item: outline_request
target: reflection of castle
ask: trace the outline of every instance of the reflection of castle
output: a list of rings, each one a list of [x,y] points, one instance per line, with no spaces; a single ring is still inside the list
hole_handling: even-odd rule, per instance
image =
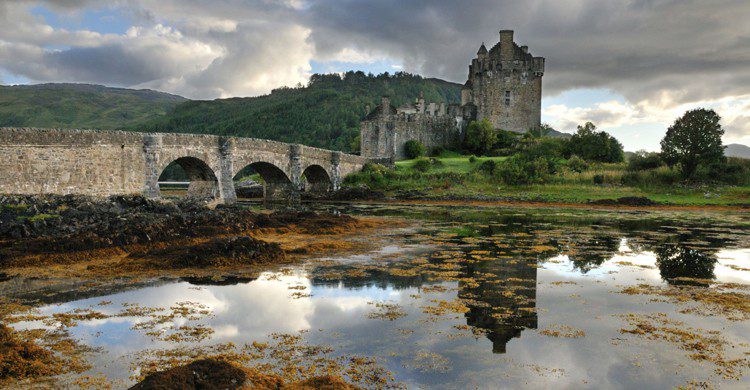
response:
[[[520,336],[523,329],[536,329],[538,320],[536,311],[537,271],[535,259],[508,261],[499,259],[494,261],[482,261],[468,265],[468,276],[481,275],[475,278],[478,286],[469,286],[462,282],[459,294],[459,298],[476,301],[476,304],[468,304],[470,311],[466,313],[467,324],[487,331],[487,337],[493,342],[493,353],[505,353],[507,343],[512,339]]]
[[[499,42],[489,49],[482,43],[476,58],[472,59],[467,80],[461,91],[461,104],[427,103],[421,96],[415,103],[397,107],[391,106],[389,98],[384,98],[379,106],[369,113],[361,125],[360,141],[361,155],[371,159],[390,162],[405,158],[404,144],[410,140],[420,141],[427,149],[450,146],[463,138],[465,128],[469,121],[487,119],[495,128],[522,133],[539,128],[541,120],[542,79],[545,67],[545,58],[531,56],[527,46],[518,46],[513,39],[513,31],[502,30]]]

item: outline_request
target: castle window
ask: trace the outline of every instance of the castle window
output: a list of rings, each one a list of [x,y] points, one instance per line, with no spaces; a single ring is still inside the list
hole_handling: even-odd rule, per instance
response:
[[[509,91],[505,91],[505,104],[506,106],[510,106],[511,94],[511,92]]]

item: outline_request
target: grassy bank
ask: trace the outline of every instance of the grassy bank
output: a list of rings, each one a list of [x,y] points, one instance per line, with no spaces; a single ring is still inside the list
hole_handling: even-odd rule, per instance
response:
[[[428,167],[423,161],[421,169],[417,160],[399,161],[394,170],[376,166],[347,178],[344,185],[353,187],[365,185],[374,190],[385,192],[389,196],[414,196],[430,199],[508,199],[526,201],[583,203],[604,199],[615,199],[623,197],[645,197],[659,203],[682,205],[750,205],[750,185],[729,186],[725,185],[701,185],[680,183],[675,172],[666,167],[643,172],[628,172],[626,163],[592,164],[580,173],[566,168],[563,160],[558,172],[549,175],[541,182],[519,185],[509,185],[499,177],[487,171],[486,161],[491,160],[498,164],[502,163],[507,157],[496,157],[488,158],[464,156],[453,154],[445,154],[432,159]]]

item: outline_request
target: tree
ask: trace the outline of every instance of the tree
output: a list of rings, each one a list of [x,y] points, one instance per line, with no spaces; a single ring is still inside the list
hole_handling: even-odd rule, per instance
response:
[[[699,165],[704,164],[718,163],[724,160],[724,149],[721,138],[724,132],[720,124],[720,117],[715,111],[708,109],[697,109],[686,112],[682,117],[677,119],[673,125],[669,127],[665,136],[661,141],[662,159],[671,167],[679,163],[684,178],[691,178]]]
[[[551,134],[556,131],[550,125],[546,123],[542,123],[538,128],[533,128],[528,131],[527,134],[534,138],[538,138],[547,137],[551,135]]]
[[[605,132],[597,132],[594,123],[588,122],[580,127],[579,125],[577,133],[572,136],[566,146],[566,157],[576,155],[590,162],[611,162],[609,163],[622,162],[624,159],[624,152],[622,144],[615,138]]]
[[[465,142],[467,149],[475,153],[486,155],[490,151],[497,141],[497,136],[492,124],[485,117],[481,122],[473,121],[468,125]]]
[[[404,146],[405,154],[408,159],[413,159],[424,156],[425,152],[425,148],[423,144],[418,141],[414,140],[410,140],[405,142]]]

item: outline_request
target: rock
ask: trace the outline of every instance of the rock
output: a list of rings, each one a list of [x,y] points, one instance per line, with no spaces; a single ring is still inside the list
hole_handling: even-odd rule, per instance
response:
[[[601,199],[587,202],[590,204],[601,205],[614,205],[637,206],[651,206],[658,205],[658,203],[646,197],[621,197],[616,199]]]

